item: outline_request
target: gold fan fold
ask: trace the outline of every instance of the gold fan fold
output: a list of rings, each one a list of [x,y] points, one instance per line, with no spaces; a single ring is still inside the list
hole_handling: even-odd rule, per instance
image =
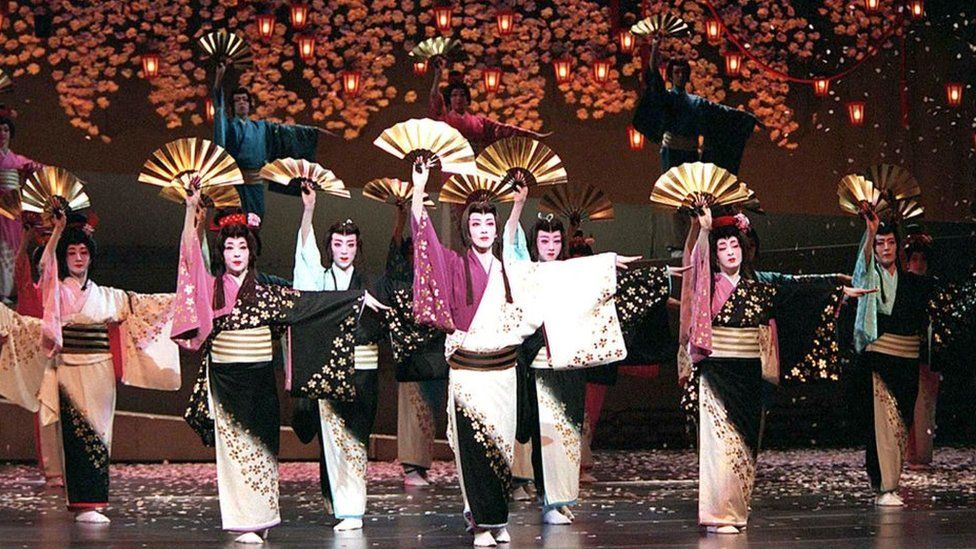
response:
[[[553,185],[568,183],[568,176],[561,160],[549,147],[535,139],[518,136],[499,140],[486,147],[476,159],[479,175],[486,178],[499,180],[506,185],[511,185],[515,182],[517,174],[521,174],[525,185]]]
[[[470,144],[459,131],[444,122],[425,118],[421,119],[411,119],[397,124],[383,131],[373,144],[398,158],[412,160],[417,156],[436,159],[442,171],[450,173],[475,175],[477,171],[473,149]]]
[[[732,173],[711,163],[693,162],[674,167],[658,178],[652,189],[650,200],[653,204],[666,208],[687,212],[696,211],[703,207],[746,203],[754,198],[754,193]]]
[[[210,186],[200,189],[203,196],[201,202],[206,207],[220,209],[237,207],[241,206],[240,196],[236,189],[232,186]],[[165,186],[160,191],[159,196],[167,200],[181,204],[185,203],[187,196],[186,186]]]
[[[240,67],[252,64],[253,56],[249,46],[246,41],[236,34],[221,29],[207,34],[198,39],[199,46],[205,53],[204,59],[212,58],[218,62],[223,62]]]
[[[898,202],[891,208],[891,215],[895,217],[898,222],[922,216],[924,215],[924,208],[915,197],[896,201]]]
[[[873,182],[860,175],[851,174],[842,178],[838,185],[839,204],[842,210],[855,215],[859,215],[868,209],[878,213],[888,208],[887,202],[883,199],[881,191],[875,186]]]
[[[404,181],[394,178],[379,178],[370,181],[363,187],[362,192],[363,196],[370,199],[389,204],[398,205],[403,205],[407,203],[412,199],[413,191],[413,184],[409,181]],[[431,208],[435,205],[426,191],[424,194],[424,205]]]
[[[603,191],[589,185],[581,186],[568,185],[554,187],[544,195],[540,202],[540,208],[544,211],[568,218],[570,222],[577,225],[584,221],[612,220],[614,216],[614,210],[612,204]]]
[[[913,175],[907,170],[899,166],[888,164],[879,164],[869,168],[864,176],[874,183],[875,187],[880,190],[884,199],[889,203],[919,196],[922,192],[919,184]]]
[[[460,204],[465,204],[471,201],[506,202],[513,201],[515,197],[514,189],[511,185],[494,178],[488,178],[476,175],[455,174],[448,179],[443,186],[437,198],[441,202]]]
[[[652,15],[638,22],[631,27],[630,32],[636,35],[650,35],[659,32],[662,28],[667,35],[676,35],[687,32],[689,28],[688,24],[680,18],[668,13],[661,13]]]
[[[22,211],[20,192],[18,189],[5,188],[0,190],[0,215],[12,220],[16,220],[20,218]]]
[[[429,59],[438,56],[445,56],[460,45],[461,41],[448,37],[439,36],[428,38],[419,43],[409,52],[409,56],[424,59]]]
[[[45,223],[49,223],[55,211],[66,212],[82,210],[91,206],[90,199],[84,191],[84,182],[63,168],[52,166],[44,166],[43,168],[32,173],[25,182],[21,190],[21,206],[23,211],[41,213]]]
[[[12,91],[13,87],[13,81],[9,74],[5,70],[0,69],[0,93]]]
[[[162,187],[179,187],[184,197],[189,184],[194,177],[199,176],[201,190],[211,187],[238,185],[244,183],[242,174],[235,161],[223,148],[208,140],[196,138],[183,138],[167,143],[164,147],[157,149],[144,164],[138,178],[139,182]]]
[[[275,160],[265,165],[260,172],[260,177],[276,184],[293,187],[299,187],[305,183],[311,184],[318,191],[335,196],[346,198],[350,198],[351,194],[344,184],[332,171],[325,168],[319,164],[302,159],[288,158]]]

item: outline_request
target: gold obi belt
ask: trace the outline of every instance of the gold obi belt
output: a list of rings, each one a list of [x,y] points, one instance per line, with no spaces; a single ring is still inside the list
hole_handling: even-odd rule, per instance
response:
[[[666,147],[670,149],[677,150],[697,152],[698,148],[698,136],[685,136],[673,134],[669,132],[664,132],[662,140],[662,147]]]
[[[108,329],[106,324],[79,324],[75,325],[67,325],[62,328],[63,343],[61,351],[62,354],[104,354],[110,352]]]
[[[462,370],[497,371],[504,370],[515,367],[517,358],[518,346],[513,346],[497,351],[483,353],[459,349],[452,355],[448,361],[451,369]]]
[[[249,363],[270,362],[272,358],[272,341],[270,327],[266,326],[236,330],[226,330],[219,333],[213,340],[211,348],[211,360],[215,363]]]
[[[20,174],[18,170],[12,169],[0,169],[0,189],[4,190],[13,189],[20,189],[21,183]]]
[[[243,178],[244,184],[255,185],[260,185],[264,183],[264,180],[260,176],[260,169],[248,170],[250,169],[241,169],[242,174]]]
[[[710,358],[730,358],[753,359],[760,358],[761,354],[759,327],[742,328],[718,327],[712,326],[712,351]]]
[[[530,367],[536,369],[552,369],[548,361],[549,358],[547,349],[544,345],[537,354]]]
[[[357,345],[354,349],[354,368],[357,370],[376,370],[378,366],[379,353],[377,344],[369,344],[367,345]]]
[[[878,339],[871,343],[866,347],[866,351],[892,356],[909,359],[918,359],[920,355],[920,338],[916,335],[909,336],[884,333]]]

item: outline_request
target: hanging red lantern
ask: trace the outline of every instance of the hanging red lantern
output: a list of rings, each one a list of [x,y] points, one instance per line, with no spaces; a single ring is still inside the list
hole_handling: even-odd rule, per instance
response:
[[[822,77],[814,78],[813,86],[814,90],[814,95],[817,97],[824,97],[828,95],[830,83],[830,79]]]
[[[152,52],[141,55],[141,61],[143,72],[143,77],[147,79],[155,78],[158,75],[160,66],[160,57],[158,53]]]
[[[924,0],[911,0],[910,4],[909,4],[911,16],[914,19],[918,20],[924,17]]]
[[[436,27],[440,32],[445,33],[450,32],[452,27],[452,18],[453,6],[449,4],[434,6],[433,11]]]
[[[502,72],[500,68],[494,67],[488,67],[483,70],[483,79],[486,91],[489,93],[494,93],[500,88],[502,76]]]
[[[852,101],[847,103],[847,107],[850,123],[855,126],[860,126],[863,124],[865,115],[865,103],[862,101]]]
[[[600,59],[593,62],[592,71],[594,80],[598,83],[604,84],[609,80],[612,67],[612,60],[608,59]]]
[[[877,12],[880,8],[880,0],[865,0],[865,11],[869,13]]]
[[[628,125],[627,129],[628,143],[629,149],[632,151],[639,151],[644,148],[645,140],[645,136],[632,125]]]
[[[946,87],[947,101],[950,106],[957,107],[961,104],[963,93],[963,84],[958,82],[947,82]]]
[[[556,82],[559,84],[567,83],[570,81],[572,73],[572,58],[568,57],[561,57],[563,58],[554,59],[552,62],[554,70]]]
[[[307,25],[309,13],[309,6],[305,3],[292,3],[290,7],[290,18],[292,27],[296,30],[302,29]]]
[[[618,36],[619,51],[623,54],[632,54],[634,50],[636,41],[634,35],[629,30],[623,29],[619,31]]]
[[[413,71],[414,75],[419,76],[426,74],[428,67],[428,62],[426,59],[422,59],[413,62]]]
[[[213,122],[215,115],[215,110],[214,105],[212,99],[206,98],[204,106],[205,114],[205,118],[207,122]]]
[[[720,42],[721,32],[721,22],[716,18],[709,18],[706,22],[706,33],[709,44],[716,45]]]
[[[742,57],[740,53],[736,52],[727,52],[724,54],[725,64],[725,73],[730,76],[735,76],[739,75],[741,71]]]
[[[344,94],[349,97],[354,97],[358,96],[361,90],[361,85],[362,75],[360,71],[356,70],[347,70],[340,73]]]
[[[314,35],[306,34],[300,34],[296,36],[300,58],[304,61],[307,62],[314,60],[315,54],[315,39]]]
[[[497,11],[496,16],[496,22],[499,35],[506,36],[512,33],[514,29],[515,12],[511,9],[504,8]]]
[[[259,36],[265,40],[269,39],[273,36],[275,21],[275,17],[273,13],[261,13],[256,16],[256,22]]]

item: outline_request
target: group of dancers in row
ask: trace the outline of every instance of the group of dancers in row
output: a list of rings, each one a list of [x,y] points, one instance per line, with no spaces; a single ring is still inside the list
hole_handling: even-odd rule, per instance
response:
[[[188,184],[175,294],[143,294],[99,286],[87,276],[96,251],[92,218],[55,203],[50,209],[50,231],[37,261],[19,261],[17,312],[0,307],[0,395],[40,414],[42,425],[54,425],[69,507],[81,522],[107,522],[109,463],[117,378],[127,385],[174,391],[180,382],[179,346],[197,352],[202,362],[186,420],[214,448],[222,525],[242,543],[263,543],[269,529],[279,523],[277,460],[280,422],[272,342],[285,340],[285,386],[296,400],[295,430],[304,441],[319,437],[322,495],[340,530],[361,528],[366,510],[367,445],[378,401],[378,344],[390,342],[397,364],[409,364],[421,379],[446,379],[447,436],[457,463],[466,523],[478,547],[506,543],[513,464],[520,430],[532,440],[537,489],[545,523],[570,524],[578,492],[586,369],[624,360],[630,342],[648,334],[648,319],[665,307],[675,279],[680,279],[679,375],[696,418],[699,453],[699,523],[714,533],[738,533],[746,526],[769,387],[785,375],[802,379],[835,377],[841,349],[836,339],[837,310],[845,300],[856,300],[854,375],[867,447],[866,467],[879,505],[901,505],[897,492],[907,433],[912,424],[924,335],[931,333],[948,354],[972,341],[971,309],[974,279],[936,291],[930,280],[903,269],[898,229],[865,209],[866,228],[851,286],[839,275],[793,276],[754,270],[758,242],[745,214],[734,208],[696,205],[681,267],[638,266],[636,257],[605,253],[567,259],[568,236],[558,218],[538,218],[527,235],[519,223],[529,189],[516,177],[515,206],[502,228],[492,189],[474,189],[459,212],[460,250],[443,245],[423,204],[431,170],[423,156],[411,164],[413,195],[401,210],[386,273],[373,279],[355,268],[363,231],[350,220],[333,223],[320,243],[312,226],[317,193],[304,185],[292,283],[258,271],[263,186],[240,185],[242,209],[216,211],[209,223],[199,177]],[[234,118],[227,120],[218,77],[215,138],[233,156],[248,179],[280,149],[315,149],[319,129],[250,120],[251,95],[239,87],[233,95]],[[432,108],[470,139],[499,138],[523,131],[465,111],[471,93],[457,80],[432,95]],[[4,149],[3,168],[32,169],[31,162]],[[12,133],[13,121],[0,119],[0,139]],[[653,329],[662,341],[670,337],[666,323]],[[412,238],[402,236],[408,216]]]

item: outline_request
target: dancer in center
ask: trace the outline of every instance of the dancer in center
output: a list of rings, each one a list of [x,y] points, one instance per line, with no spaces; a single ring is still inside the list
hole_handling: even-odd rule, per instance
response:
[[[496,209],[483,190],[470,193],[462,218],[462,233],[467,249],[462,256],[441,245],[422,203],[429,172],[426,162],[418,158],[413,169],[412,223],[414,238],[414,313],[419,322],[438,327],[448,333],[444,352],[450,364],[448,399],[448,436],[455,453],[465,506],[464,514],[477,546],[490,546],[511,541],[507,530],[509,489],[516,425],[516,359],[519,345],[545,323],[550,365],[562,367],[577,367],[612,362],[626,355],[612,294],[616,291],[616,269],[638,258],[607,254],[561,262],[537,263],[500,261],[497,255]]]

